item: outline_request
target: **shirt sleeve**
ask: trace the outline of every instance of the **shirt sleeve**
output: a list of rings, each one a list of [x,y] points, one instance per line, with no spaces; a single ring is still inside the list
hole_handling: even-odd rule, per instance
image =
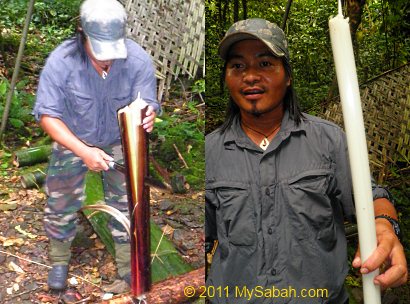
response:
[[[341,204],[345,218],[350,221],[354,221],[354,216],[355,212],[354,208],[352,192],[352,184],[348,154],[346,138],[345,134],[341,131],[336,137],[337,141],[335,144],[335,179],[334,190],[333,192],[336,198]]]
[[[214,189],[210,189],[205,191],[205,241],[208,242],[212,243],[213,241],[218,239],[217,236],[216,213],[216,207],[217,203],[216,202],[217,198],[215,194]]]
[[[36,97],[36,102],[32,113],[37,121],[39,121],[42,115],[46,114],[56,118],[62,118],[64,109],[64,104],[65,96],[62,83],[63,73],[62,69],[58,67],[58,64],[51,58],[47,60],[46,64],[41,73],[37,92]]]
[[[392,196],[390,192],[385,188],[380,185],[376,184],[375,180],[374,179],[372,175],[371,179],[372,189],[373,200],[375,200],[379,198],[384,198],[388,199],[394,206],[394,201]]]
[[[153,65],[148,55],[147,54],[145,60],[141,62],[142,65],[139,70],[140,70],[136,78],[133,89],[133,101],[137,98],[139,92],[141,98],[149,105],[151,105],[157,113],[157,114],[161,114],[161,109],[160,104],[157,99],[157,82],[155,76],[155,70]]]

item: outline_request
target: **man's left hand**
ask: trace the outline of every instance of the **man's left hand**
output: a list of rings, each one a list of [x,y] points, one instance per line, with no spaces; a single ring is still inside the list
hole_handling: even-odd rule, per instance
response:
[[[155,112],[153,107],[149,105],[146,112],[146,116],[143,120],[143,127],[147,132],[151,132],[153,129],[155,119],[156,115],[156,112]]]
[[[403,247],[395,234],[391,225],[388,221],[382,218],[376,219],[376,232],[378,245],[374,252],[370,256],[362,265],[361,261],[359,249],[352,263],[352,267],[359,268],[360,266],[360,273],[365,274],[371,272],[380,267],[384,268],[384,272],[381,268],[381,274],[374,278],[374,282],[376,285],[380,285],[381,289],[383,290],[389,287],[397,287],[407,282],[408,274],[406,258],[405,256]]]

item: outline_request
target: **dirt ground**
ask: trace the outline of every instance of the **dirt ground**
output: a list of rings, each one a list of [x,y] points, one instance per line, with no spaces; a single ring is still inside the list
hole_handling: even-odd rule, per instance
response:
[[[0,284],[0,303],[64,303],[68,293],[55,293],[50,291],[47,286],[47,276],[49,264],[47,252],[48,246],[48,240],[44,232],[42,220],[46,195],[40,190],[26,190],[21,187],[17,169],[12,168],[1,169],[0,182]],[[151,214],[153,219],[161,228],[168,224],[174,229],[170,236],[184,260],[196,268],[204,266],[204,238],[203,234],[204,214],[203,192],[188,193],[183,195],[171,195],[151,190]],[[73,244],[72,249],[73,254],[69,271],[69,292],[77,295],[76,303],[100,303],[105,293],[103,289],[116,279],[116,270],[114,261],[92,229],[87,220],[83,218],[80,225],[82,232]]]

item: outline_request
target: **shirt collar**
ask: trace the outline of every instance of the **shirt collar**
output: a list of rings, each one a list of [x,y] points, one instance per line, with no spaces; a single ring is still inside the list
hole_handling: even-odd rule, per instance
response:
[[[261,148],[257,147],[245,133],[240,125],[240,115],[237,115],[233,120],[231,125],[226,131],[226,135],[224,141],[224,145],[226,149],[232,149],[232,145],[236,145],[243,148],[255,150],[264,152]],[[302,119],[301,123],[298,126],[290,116],[288,110],[285,110],[284,115],[282,121],[280,130],[275,138],[271,143],[267,150],[268,151],[276,148],[279,144],[285,140],[293,133],[307,130],[306,129],[306,122]],[[271,147],[276,146],[273,148]]]

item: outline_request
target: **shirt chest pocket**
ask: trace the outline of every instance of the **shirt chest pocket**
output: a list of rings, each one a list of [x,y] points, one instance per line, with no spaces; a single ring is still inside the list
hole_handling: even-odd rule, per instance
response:
[[[72,111],[72,119],[75,126],[79,128],[79,130],[95,130],[98,120],[97,118],[98,116],[97,104],[94,98],[90,95],[86,93],[75,90],[71,90],[73,104],[69,109],[69,111]]]
[[[127,92],[121,91],[119,92],[113,96],[112,95],[113,108],[115,112],[119,110],[121,108],[131,103],[132,101],[131,99],[130,101],[130,96]]]
[[[249,246],[256,243],[256,234],[255,223],[254,208],[249,189],[245,185],[231,184],[227,183],[215,189],[215,193],[219,203],[219,208],[218,208],[220,223],[218,223],[219,228],[223,230],[230,243],[237,246]]]
[[[332,176],[332,169],[316,169],[304,172],[288,180],[288,189],[286,197],[288,208],[287,207],[290,222],[295,235],[300,239],[311,240],[315,239],[318,244],[328,250],[334,246],[336,239],[333,208],[331,199],[327,194],[330,180]]]
[[[73,101],[75,109],[80,113],[83,114],[93,109],[94,102],[92,96],[86,93],[81,92],[76,90],[72,90],[71,92],[73,96]]]

